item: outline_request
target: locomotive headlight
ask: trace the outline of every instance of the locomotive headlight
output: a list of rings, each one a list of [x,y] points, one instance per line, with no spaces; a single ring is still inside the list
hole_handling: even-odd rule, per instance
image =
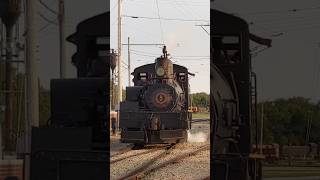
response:
[[[156,71],[156,73],[158,76],[162,76],[166,73],[165,72],[163,67],[158,67]]]

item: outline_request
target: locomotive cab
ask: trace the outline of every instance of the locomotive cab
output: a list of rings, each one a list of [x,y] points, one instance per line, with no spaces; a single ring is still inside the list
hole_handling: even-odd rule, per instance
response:
[[[210,30],[211,32],[211,59],[210,63],[211,69],[210,97],[211,129],[211,167],[213,167],[213,179],[228,179],[232,180],[239,179],[253,179],[257,180],[262,178],[261,160],[263,156],[253,153],[252,146],[255,142],[257,148],[258,141],[257,104],[256,75],[251,68],[250,44],[250,40],[262,45],[271,46],[271,40],[258,37],[250,33],[248,23],[244,20],[235,16],[211,8],[210,15],[212,17]]]

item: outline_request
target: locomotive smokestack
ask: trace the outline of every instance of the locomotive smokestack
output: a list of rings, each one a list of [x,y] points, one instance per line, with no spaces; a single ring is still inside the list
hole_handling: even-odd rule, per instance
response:
[[[173,65],[172,61],[167,58],[167,53],[166,46],[164,46],[163,49],[163,56],[160,57],[156,59],[155,69],[156,75],[159,78],[169,79],[173,79],[174,78],[173,73]]]

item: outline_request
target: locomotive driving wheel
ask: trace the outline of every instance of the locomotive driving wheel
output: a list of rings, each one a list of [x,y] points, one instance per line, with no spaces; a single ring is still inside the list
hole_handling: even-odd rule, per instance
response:
[[[183,138],[177,140],[177,143],[186,143],[188,139],[187,131],[185,130],[181,133],[183,133]]]

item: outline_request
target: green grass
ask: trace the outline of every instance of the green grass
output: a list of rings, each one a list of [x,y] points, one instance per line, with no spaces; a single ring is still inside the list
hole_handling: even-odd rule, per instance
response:
[[[209,119],[210,117],[210,113],[208,112],[206,113],[192,113],[192,119]]]
[[[311,176],[320,176],[320,167],[263,167],[263,176],[267,178],[268,177],[294,177]]]

